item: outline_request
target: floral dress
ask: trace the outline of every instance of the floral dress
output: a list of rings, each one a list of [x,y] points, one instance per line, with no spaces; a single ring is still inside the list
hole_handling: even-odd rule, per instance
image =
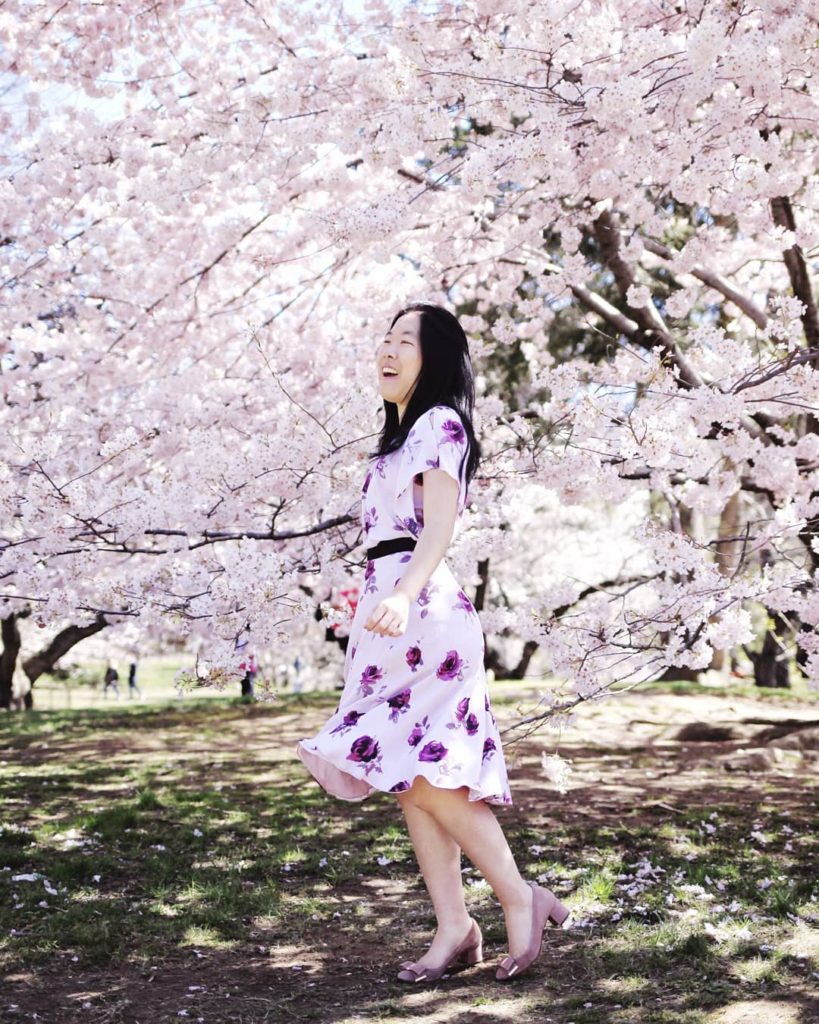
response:
[[[483,661],[484,641],[478,614],[443,559],[410,608],[407,631],[400,637],[385,636],[362,629],[376,605],[393,591],[412,552],[403,551],[366,561],[361,595],[351,626],[344,672],[345,685],[337,709],[317,735],[299,742],[296,752],[323,788],[335,797],[358,802],[374,791],[398,793],[408,789],[419,775],[441,788],[468,787],[470,799],[511,805],[506,768],[496,722],[490,706]],[[361,510],[365,546],[404,536],[417,538],[423,527],[422,472],[439,467],[459,483],[457,534],[466,500],[463,464],[468,441],[459,414],[446,406],[435,406],[419,417],[399,450],[373,460],[362,487]]]

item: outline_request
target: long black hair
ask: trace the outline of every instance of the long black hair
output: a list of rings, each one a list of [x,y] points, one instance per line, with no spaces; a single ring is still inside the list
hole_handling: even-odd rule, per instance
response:
[[[414,423],[431,408],[438,405],[449,407],[459,414],[469,443],[466,455],[465,480],[467,486],[474,476],[480,461],[481,449],[473,428],[472,415],[474,404],[474,379],[466,335],[457,318],[443,307],[426,303],[411,303],[396,313],[390,325],[390,330],[401,317],[411,312],[420,312],[420,341],[422,365],[417,383],[408,403],[403,418],[399,421],[397,404],[384,400],[385,420],[374,456],[387,454],[401,447]]]

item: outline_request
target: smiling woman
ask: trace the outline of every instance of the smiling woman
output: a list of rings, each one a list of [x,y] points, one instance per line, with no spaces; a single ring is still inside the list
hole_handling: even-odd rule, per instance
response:
[[[378,347],[376,358],[376,363],[379,374],[379,390],[384,401],[393,403],[397,406],[399,421],[404,415],[409,401],[421,375],[422,362],[421,351],[421,313],[411,312],[395,321]]]
[[[410,982],[438,980],[457,959],[474,964],[482,959],[482,934],[466,910],[460,870],[461,849],[484,874],[504,907],[510,952],[495,975],[501,981],[523,972],[538,955],[546,922],[562,923],[569,912],[549,890],[524,882],[490,804],[511,804],[500,737],[490,704],[484,667],[484,642],[479,616],[443,559],[459,525],[480,452],[471,423],[474,389],[466,335],[455,317],[442,308],[418,303],[397,313],[375,353],[376,378],[385,409],[384,429],[362,488],[361,519],[368,550],[362,597],[355,611],[345,663],[345,685],[337,710],[317,735],[298,744],[298,754],[320,784],[332,795],[355,802],[377,791],[397,794],[439,924],[430,949],[416,962],[403,963],[398,979]]]

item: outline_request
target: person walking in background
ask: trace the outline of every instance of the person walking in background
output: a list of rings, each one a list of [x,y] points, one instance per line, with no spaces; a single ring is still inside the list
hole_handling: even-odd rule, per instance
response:
[[[119,676],[118,672],[110,662],[107,665],[104,677],[103,697],[107,698],[109,687],[114,690],[117,699],[121,698],[118,684]]]
[[[137,676],[137,663],[133,660],[129,665],[128,686],[129,700],[136,696],[140,699],[142,698],[142,692],[137,683],[136,674]]]
[[[254,652],[249,652],[245,660],[241,662],[239,667],[244,670],[244,675],[241,682],[241,696],[248,700],[254,700],[254,685],[257,673],[257,666]]]
[[[242,656],[242,660],[238,664],[239,671],[243,673],[241,679],[241,696],[244,701],[254,701],[254,684],[257,672],[257,666],[254,652],[249,649],[250,637],[250,627],[248,623],[235,640],[234,650]]]
[[[465,903],[461,871],[462,850],[491,885],[503,908],[509,951],[494,975],[501,982],[521,975],[539,955],[546,923],[563,924],[569,911],[551,891],[523,879],[492,806],[512,803],[500,737],[488,695],[481,624],[475,609],[442,558],[456,532],[481,452],[471,422],[475,388],[466,335],[457,319],[442,307],[416,303],[399,311],[375,351],[375,368],[385,413],[384,425],[362,488],[361,515],[367,553],[361,596],[352,622],[344,672],[345,684],[337,709],[317,735],[299,741],[297,754],[325,791],[343,800],[361,801],[376,790],[397,795],[437,919],[437,929],[429,949],[415,961],[402,963],[397,979],[411,983],[436,981],[457,961],[473,964],[483,959],[482,936]]]
[[[332,591],[330,603],[332,609],[342,613],[343,617],[342,622],[328,625],[325,634],[325,640],[337,643],[345,656],[349,642],[349,623],[355,612],[359,597],[359,588],[355,586],[348,586]]]
[[[292,664],[292,693],[301,693],[303,689],[302,674],[304,663],[300,655],[297,654]]]

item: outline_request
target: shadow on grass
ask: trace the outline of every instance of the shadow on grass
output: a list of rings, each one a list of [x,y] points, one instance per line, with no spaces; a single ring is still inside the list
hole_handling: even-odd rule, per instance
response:
[[[185,1014],[224,1021],[396,1019],[541,1022],[706,1022],[708,1011],[745,998],[749,990],[787,1003],[800,1024],[819,1010],[806,991],[810,961],[788,954],[782,944],[798,907],[807,921],[816,912],[811,792],[789,780],[754,779],[739,793],[734,779],[685,784],[686,759],[672,759],[665,776],[648,777],[615,747],[617,779],[573,789],[570,802],[545,794],[536,772],[537,753],[522,751],[515,779],[516,808],[500,813],[524,874],[541,877],[572,905],[583,927],[548,934],[546,954],[531,974],[512,986],[497,985],[487,964],[427,989],[408,989],[393,980],[397,963],[422,951],[432,926],[431,913],[395,803],[387,797],[349,806],[328,800],[292,757],[292,743],[307,728],[299,713],[323,716],[335,695],[259,708],[231,703],[200,708],[77,712],[76,731],[61,712],[59,733],[33,731],[17,762],[4,765],[0,779],[12,787],[0,838],[0,963],[10,1000],[32,1013],[50,1006],[48,1020],[57,1024],[88,1003],[82,1020],[160,1021]],[[467,893],[493,959],[503,953],[503,919],[484,888],[470,884]],[[579,764],[601,763],[601,750],[577,747],[570,752]],[[219,747],[203,756],[202,730],[219,735]],[[721,939],[705,933],[706,921],[727,931]],[[671,757],[670,747],[644,757]],[[96,735],[105,754],[94,757]]]

